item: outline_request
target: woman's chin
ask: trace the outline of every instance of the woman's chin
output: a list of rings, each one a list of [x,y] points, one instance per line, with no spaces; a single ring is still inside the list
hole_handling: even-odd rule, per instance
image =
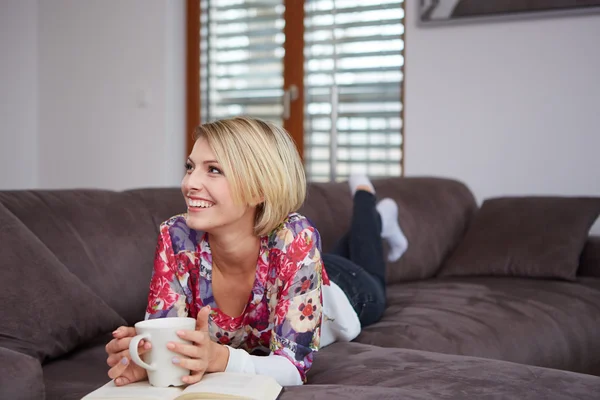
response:
[[[189,212],[186,216],[186,223],[189,228],[195,230],[200,230],[204,231],[207,227],[206,224],[197,217],[190,213]]]

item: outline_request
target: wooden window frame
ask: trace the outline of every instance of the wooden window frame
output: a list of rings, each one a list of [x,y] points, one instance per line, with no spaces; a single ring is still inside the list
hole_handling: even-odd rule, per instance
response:
[[[298,87],[298,98],[290,104],[291,108],[290,118],[284,121],[284,128],[290,133],[296,144],[302,158],[304,154],[304,15],[304,0],[284,0],[285,9],[284,14],[285,25],[284,30],[285,39],[284,46],[286,57],[284,57],[284,91],[294,84]],[[200,31],[201,27],[200,16],[200,0],[186,0],[186,75],[185,79],[186,101],[186,154],[190,154],[194,144],[193,133],[195,129],[201,122],[200,67]],[[405,162],[406,156],[405,147],[406,139],[405,100],[406,62],[403,64],[403,78],[401,82],[400,100],[402,105],[400,113],[402,124],[401,132],[402,140],[400,148],[402,156],[401,161],[401,176],[405,176]],[[406,0],[402,4],[404,11],[404,33],[400,36],[404,44],[403,56],[406,61]],[[288,19],[288,15],[294,17]]]

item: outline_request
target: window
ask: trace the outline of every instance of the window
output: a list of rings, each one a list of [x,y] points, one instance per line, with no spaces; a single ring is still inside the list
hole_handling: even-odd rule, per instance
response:
[[[201,0],[200,5],[200,114],[202,122],[243,114],[267,119],[283,125],[294,137],[303,156],[309,181],[344,180],[352,172],[363,172],[375,177],[401,175],[403,156],[402,91],[404,59],[404,0],[395,0]]]

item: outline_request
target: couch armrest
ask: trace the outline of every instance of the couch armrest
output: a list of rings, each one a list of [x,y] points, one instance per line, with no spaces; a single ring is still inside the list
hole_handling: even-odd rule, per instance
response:
[[[25,354],[20,353],[0,346],[0,399],[25,400],[45,398],[45,390],[43,378],[43,371],[40,363],[37,359]]]
[[[600,236],[590,236],[587,241],[581,256],[580,261],[580,266],[578,272],[578,276],[585,276],[600,277]]]

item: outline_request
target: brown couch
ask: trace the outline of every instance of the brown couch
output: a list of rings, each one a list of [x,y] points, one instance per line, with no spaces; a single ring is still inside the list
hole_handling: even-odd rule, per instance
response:
[[[318,352],[306,386],[285,388],[282,399],[335,399],[339,398],[420,399],[442,398],[597,399],[600,387],[600,331],[600,237],[587,237],[577,274],[571,279],[550,279],[513,276],[444,276],[449,260],[466,241],[474,220],[481,212],[468,188],[458,181],[432,178],[391,178],[374,182],[379,197],[392,196],[399,204],[399,221],[409,241],[409,249],[398,262],[388,265],[388,308],[381,322],[364,329],[355,342],[334,344]],[[165,218],[185,210],[179,189],[147,189],[119,192],[96,190],[0,191],[0,228],[2,323],[0,327],[0,399],[78,399],[108,381],[104,348],[114,327],[143,319],[158,226]],[[351,203],[346,183],[312,183],[309,188],[309,197],[301,212],[309,217],[321,231],[324,252],[330,249],[348,225]]]

